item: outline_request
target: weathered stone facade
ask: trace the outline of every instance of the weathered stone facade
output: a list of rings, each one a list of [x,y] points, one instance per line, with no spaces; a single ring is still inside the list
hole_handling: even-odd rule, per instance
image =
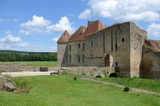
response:
[[[102,23],[99,20],[95,21],[89,21],[87,27],[82,27],[82,26],[72,35],[67,35],[68,37],[69,38],[65,41],[60,40],[64,37],[67,37],[63,34],[61,37],[58,41],[58,62],[60,67],[65,67],[63,66],[69,67],[73,67],[77,66],[82,67],[90,67],[94,66],[99,67],[110,67],[115,68],[116,71],[119,76],[126,77],[142,77],[142,75],[145,77],[145,75],[141,69],[143,69],[141,67],[145,60],[142,58],[142,53],[146,54],[144,56],[148,54],[146,52],[142,52],[144,46],[143,45],[145,41],[147,38],[147,33],[146,31],[141,29],[131,22],[120,23],[112,25],[113,26],[104,27]],[[156,73],[160,68],[158,67],[154,67],[152,71],[157,69]],[[157,66],[158,65],[158,61],[154,60],[156,61],[155,66]],[[147,78],[159,78],[157,77],[152,76],[154,77],[146,77]],[[160,55],[155,55],[156,56],[151,59],[158,58],[156,57]],[[64,54],[66,58],[64,59]],[[64,48],[64,44],[65,42],[65,46]],[[65,60],[65,64],[63,61]]]

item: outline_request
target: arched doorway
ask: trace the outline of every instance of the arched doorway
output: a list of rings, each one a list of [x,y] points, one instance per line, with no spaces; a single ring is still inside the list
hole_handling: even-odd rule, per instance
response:
[[[108,76],[111,77],[117,77],[117,74],[116,73],[112,73]]]

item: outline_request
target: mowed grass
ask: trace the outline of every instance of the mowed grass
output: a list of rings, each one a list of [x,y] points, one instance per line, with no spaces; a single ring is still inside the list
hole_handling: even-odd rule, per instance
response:
[[[28,66],[42,66],[55,67],[57,66],[57,61],[16,61],[14,62],[0,62],[1,63],[5,63],[14,64],[18,64],[16,63],[21,64],[19,63],[26,64]]]
[[[32,87],[29,94],[16,94],[5,92],[0,92],[0,105],[3,106],[159,106],[160,104],[160,97],[151,95],[140,94],[128,92],[123,92],[122,89],[116,88],[110,86],[94,83],[92,82],[79,80],[79,77],[77,80],[73,80],[74,76],[68,75],[62,75],[58,76],[46,76],[26,77],[17,78],[29,81],[32,85]]]
[[[131,87],[143,89],[157,92],[160,92],[160,79],[151,79],[137,78],[113,78],[109,77],[111,78],[101,78],[97,80],[101,80],[114,83],[122,85],[129,87]]]

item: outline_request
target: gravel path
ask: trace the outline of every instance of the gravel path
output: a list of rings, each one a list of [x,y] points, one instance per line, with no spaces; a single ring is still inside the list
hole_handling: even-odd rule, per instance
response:
[[[125,86],[117,84],[115,84],[103,81],[93,79],[89,78],[82,78],[82,80],[85,80],[98,83],[106,85],[110,85],[115,87],[122,88],[122,90]],[[130,91],[138,93],[150,94],[153,95],[160,96],[160,93],[159,92],[155,92],[141,89],[134,88],[130,88]]]
[[[4,72],[0,74],[4,75],[8,75],[12,77],[16,77],[29,76],[33,76],[46,75],[50,75],[51,71],[47,71],[49,72]],[[53,71],[52,70],[52,72],[53,72]]]

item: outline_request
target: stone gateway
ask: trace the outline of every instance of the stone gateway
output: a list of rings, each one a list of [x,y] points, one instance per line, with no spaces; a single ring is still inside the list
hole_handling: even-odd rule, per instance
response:
[[[109,26],[105,26],[98,20],[95,21],[89,21],[87,27],[83,26],[81,26],[71,35],[70,36],[66,29],[62,35],[57,42],[58,60],[59,67],[90,67],[94,66],[99,67],[110,67],[115,69],[118,75],[118,76],[125,77],[133,77],[156,78],[160,78],[160,41],[154,40],[148,40],[147,37],[147,32],[144,30],[135,25],[133,22],[129,22],[119,23]]]

